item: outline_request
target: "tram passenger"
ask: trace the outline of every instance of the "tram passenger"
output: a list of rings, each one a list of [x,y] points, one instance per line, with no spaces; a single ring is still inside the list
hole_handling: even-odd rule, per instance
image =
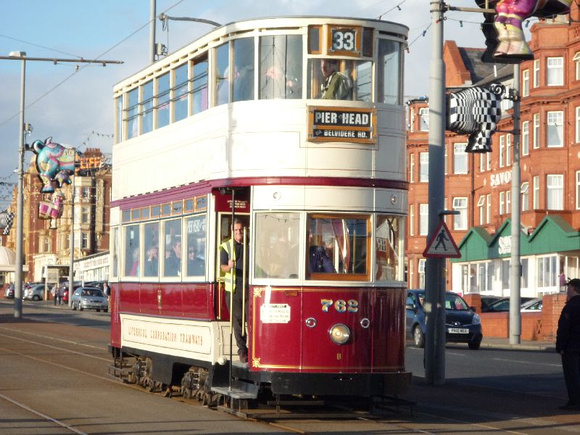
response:
[[[309,273],[336,273],[332,261],[326,252],[326,250],[322,243],[317,243],[311,231],[309,231]]]
[[[220,270],[224,272],[225,288],[228,293],[226,296],[226,303],[233,321],[233,331],[238,349],[238,355],[241,362],[247,363],[248,356],[242,311],[243,299],[245,295],[246,314],[248,307],[248,292],[247,267],[244,269],[244,247],[243,242],[244,224],[240,219],[236,218],[233,225],[233,237],[222,243],[220,247]],[[246,288],[243,290],[244,274],[244,270],[246,273]],[[230,296],[233,292],[233,305],[230,307]]]
[[[181,238],[175,238],[172,243],[170,248],[169,253],[165,260],[165,276],[176,276],[180,275],[181,267]]]
[[[324,78],[324,82],[321,86],[321,99],[332,99],[345,100],[350,99],[352,88],[349,78],[338,70],[338,59],[323,59],[321,62],[321,71]]]
[[[147,252],[147,256],[145,268],[145,276],[158,276],[158,245],[152,245]]]
[[[301,82],[298,77],[289,76],[282,71],[282,68],[276,65],[272,65],[267,69],[261,88],[261,95],[260,97],[265,99],[274,98],[297,99],[301,97],[302,89]]]
[[[187,270],[188,276],[197,276],[204,275],[205,271],[205,262],[201,257],[196,256],[194,247],[190,246],[188,249]]]

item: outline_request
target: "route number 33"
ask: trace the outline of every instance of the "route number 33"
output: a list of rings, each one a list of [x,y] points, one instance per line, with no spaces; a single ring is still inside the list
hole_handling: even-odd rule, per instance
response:
[[[354,313],[358,312],[358,300],[347,300],[349,301],[342,300],[338,300],[334,301],[331,299],[321,299],[322,311],[328,313],[332,306],[336,311],[341,313],[345,312]]]
[[[332,51],[347,51],[356,52],[356,31],[352,29],[336,29],[332,31]]]

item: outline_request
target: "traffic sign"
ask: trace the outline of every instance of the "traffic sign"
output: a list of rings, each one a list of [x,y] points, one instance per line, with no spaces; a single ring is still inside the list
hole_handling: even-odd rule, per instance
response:
[[[423,256],[429,258],[460,258],[461,254],[448,228],[442,219],[431,239],[428,243],[426,248],[423,253]]]

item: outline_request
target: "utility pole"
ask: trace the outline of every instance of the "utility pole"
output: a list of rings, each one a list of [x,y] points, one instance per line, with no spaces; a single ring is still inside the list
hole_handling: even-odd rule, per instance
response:
[[[156,46],[156,0],[150,0],[150,34],[149,45],[150,61],[152,65],[155,62]]]
[[[431,0],[430,7],[432,26],[432,45],[430,65],[429,129],[429,186],[428,190],[429,204],[428,210],[429,216],[429,223],[428,240],[431,240],[440,220],[440,214],[443,210],[445,193],[444,164],[445,124],[446,115],[445,92],[446,84],[443,57],[444,34],[443,27],[445,6],[442,0]],[[444,269],[446,258],[426,258],[426,302],[425,307],[426,317],[425,368],[426,383],[438,385],[443,384],[445,380],[445,278]]]

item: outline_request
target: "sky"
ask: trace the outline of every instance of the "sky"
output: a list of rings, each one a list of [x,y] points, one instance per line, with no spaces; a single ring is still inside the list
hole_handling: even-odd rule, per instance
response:
[[[24,51],[28,57],[75,59],[79,58],[122,61],[121,65],[112,64],[107,66],[78,63],[27,62],[25,85],[25,122],[32,125],[34,131],[26,138],[27,143],[52,137],[54,141],[84,151],[88,148],[99,148],[106,154],[112,153],[113,111],[112,89],[116,83],[146,67],[149,62],[149,40],[150,0],[0,0],[2,23],[0,30],[0,56],[6,56],[13,51]],[[429,61],[431,54],[430,0],[232,0],[156,0],[156,13],[170,16],[203,18],[223,24],[251,18],[291,15],[324,15],[378,19],[400,23],[409,27],[409,47],[405,62],[405,94],[408,98],[429,94]],[[15,171],[18,165],[19,118],[21,98],[21,61],[0,60],[0,200],[0,212],[8,207],[17,178]],[[445,39],[455,40],[461,47],[484,47],[484,37],[479,27],[484,15],[477,13],[447,12],[444,27]],[[163,29],[160,21],[156,19],[156,41],[166,45],[170,53],[186,45],[213,28],[206,24],[184,21],[170,21],[167,29]],[[449,0],[453,7],[476,7],[475,0]],[[28,151],[25,155],[25,169],[34,155]]]

